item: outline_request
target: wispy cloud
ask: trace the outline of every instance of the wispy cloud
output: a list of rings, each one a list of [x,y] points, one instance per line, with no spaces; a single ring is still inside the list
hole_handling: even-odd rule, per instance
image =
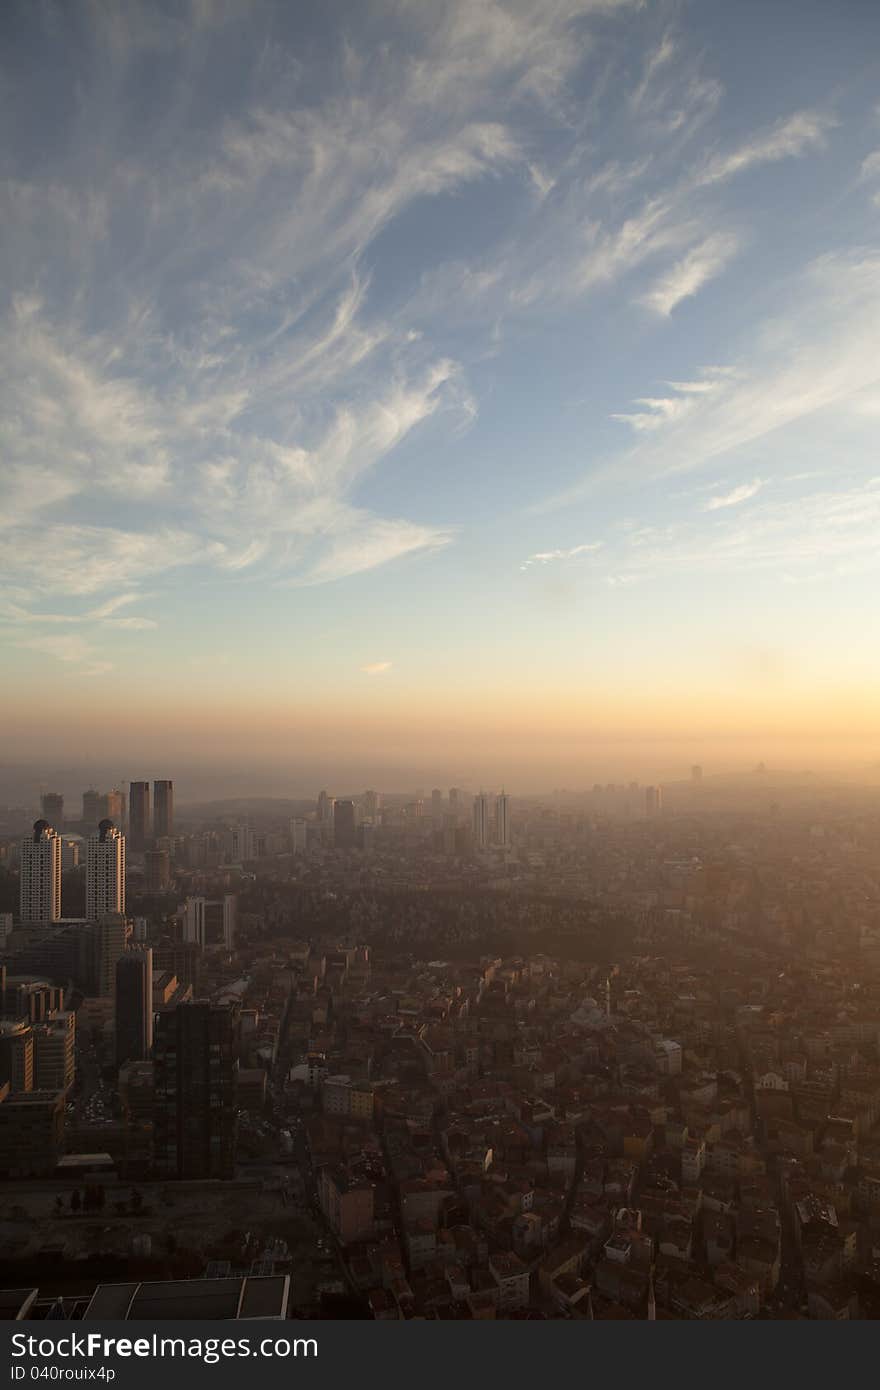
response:
[[[735,235],[718,233],[708,237],[692,248],[667,272],[662,276],[644,298],[644,302],[657,313],[667,317],[682,301],[695,295],[706,284],[722,272],[740,249],[740,240]]]
[[[754,497],[764,486],[764,482],[760,479],[754,479],[753,481],[737,486],[728,493],[714,496],[707,501],[704,506],[704,511],[715,511],[736,506]]]
[[[538,323],[620,294],[623,312],[647,304],[657,321],[630,316],[665,344],[678,316],[758,238],[734,181],[751,169],[822,152],[835,125],[828,110],[791,111],[780,89],[780,119],[759,130],[721,84],[719,55],[697,49],[685,26],[665,29],[639,0],[462,0],[352,7],[345,37],[331,24],[326,47],[304,45],[290,7],[253,0],[184,0],[177,8],[128,0],[116,6],[26,7],[35,54],[70,118],[48,149],[40,119],[25,129],[18,176],[0,182],[6,280],[19,290],[0,310],[0,532],[11,591],[1,615],[7,639],[102,675],[109,640],[133,643],[159,619],[128,611],[138,598],[161,590],[163,625],[170,593],[206,579],[229,591],[247,580],[292,587],[333,583],[449,549],[460,535],[447,506],[436,509],[439,440],[453,453],[483,404],[503,416],[506,402],[486,373],[527,318]],[[626,377],[617,401],[644,393],[614,417],[627,426],[625,453],[608,470],[641,479],[703,464],[825,404],[839,402],[873,381],[878,299],[869,256],[858,265],[817,264],[805,300],[822,305],[810,322],[794,313],[769,328],[734,374],[696,369],[680,354],[642,382]],[[34,109],[10,61],[0,73],[0,113]],[[528,554],[521,569],[586,561],[600,542]],[[154,98],[133,78],[158,62],[163,76]],[[408,503],[398,505],[394,479],[405,478]]]
[[[735,573],[742,575],[776,572],[788,584],[816,572],[817,565],[837,575],[880,569],[876,539],[880,525],[880,479],[874,478],[836,491],[826,488],[793,497],[759,501],[749,509],[747,518],[723,505],[710,525],[704,518],[679,520],[637,547],[625,535],[620,545],[609,550],[607,583],[636,582],[670,574]]]
[[[790,283],[791,307],[765,322],[751,335],[749,357],[721,372],[707,373],[706,390],[693,391],[693,383],[678,383],[672,396],[637,399],[638,410],[617,414],[613,418],[629,425],[640,439],[634,450],[620,457],[604,476],[622,475],[657,476],[697,469],[820,411],[847,406],[854,413],[865,392],[880,383],[880,360],[876,348],[880,337],[880,257],[864,252],[854,255],[822,256]]]
[[[49,635],[24,639],[16,644],[21,647],[51,656],[60,661],[67,663],[75,663],[83,661],[93,649],[86,639],[77,634],[64,634],[62,635]]]
[[[799,156],[809,151],[824,148],[829,133],[839,123],[834,116],[825,112],[805,110],[783,118],[766,131],[759,132],[731,151],[714,156],[697,175],[695,181],[699,185],[706,185],[727,180],[757,166]]]
[[[525,571],[534,566],[541,566],[567,561],[593,553],[601,549],[603,543],[599,541],[586,543],[565,549],[556,549],[549,551],[535,553],[529,556],[520,565],[520,570]]]
[[[367,675],[372,676],[383,674],[392,668],[393,663],[390,661],[376,661],[364,665],[360,667],[361,672]]]

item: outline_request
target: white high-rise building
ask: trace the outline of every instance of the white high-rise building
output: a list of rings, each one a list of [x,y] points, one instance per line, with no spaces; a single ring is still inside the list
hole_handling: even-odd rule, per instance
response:
[[[103,819],[99,824],[97,832],[88,838],[86,848],[86,918],[92,922],[111,914],[125,915],[125,837],[109,819]]]
[[[23,923],[37,923],[58,921],[61,916],[62,841],[60,836],[44,818],[34,823],[32,835],[22,842],[20,858],[20,918]]]
[[[474,798],[473,809],[473,829],[474,843],[477,848],[484,848],[489,844],[490,836],[490,821],[489,798],[485,793],[481,793]]]
[[[502,847],[509,847],[511,843],[510,818],[510,800],[506,793],[502,792],[496,799],[495,812],[495,829],[496,843]]]

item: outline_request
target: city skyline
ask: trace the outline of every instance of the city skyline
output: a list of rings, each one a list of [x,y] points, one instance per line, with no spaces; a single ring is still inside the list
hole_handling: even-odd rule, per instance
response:
[[[586,782],[597,763],[659,781],[675,766],[863,767],[876,760],[880,659],[870,631],[879,497],[873,444],[878,406],[880,123],[874,67],[880,12],[859,4],[642,5],[601,1],[330,5],[313,14],[273,3],[3,8],[4,145],[2,358],[4,587],[0,593],[0,647],[13,679],[4,700],[5,729],[19,759],[77,766],[125,758],[120,770],[209,762],[229,772],[285,766],[349,766],[387,785],[405,771],[539,787]]]

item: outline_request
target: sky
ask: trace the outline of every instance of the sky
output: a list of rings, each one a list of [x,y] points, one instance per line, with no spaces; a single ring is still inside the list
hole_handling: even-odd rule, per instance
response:
[[[328,770],[502,780],[525,787],[592,779],[594,767],[649,777],[699,760],[721,769],[756,759],[866,766],[880,756],[880,642],[876,641],[880,519],[880,7],[865,0],[665,3],[651,0],[327,0],[293,5],[252,0],[6,0],[0,13],[0,645],[6,752],[22,759],[129,760],[132,775],[172,775],[177,764],[297,769],[305,786]]]

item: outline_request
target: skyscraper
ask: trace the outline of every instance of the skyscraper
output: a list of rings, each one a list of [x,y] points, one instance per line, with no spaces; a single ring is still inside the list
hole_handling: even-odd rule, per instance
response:
[[[511,842],[510,821],[510,800],[506,793],[502,792],[496,799],[495,814],[495,833],[496,843],[502,847],[509,847]]]
[[[475,848],[484,848],[489,844],[490,832],[489,797],[482,792],[474,798],[473,809],[473,832]]]
[[[108,818],[100,822],[97,832],[89,837],[86,848],[86,918],[91,921],[97,921],[109,914],[125,914],[125,838]]]
[[[650,818],[660,813],[662,809],[662,787],[652,785],[645,788],[645,815]]]
[[[235,943],[237,900],[236,894],[225,894],[222,899],[209,900],[202,896],[188,896],[185,902],[183,920],[183,938],[185,942],[195,944],[202,948],[221,946],[226,950],[232,950]]]
[[[370,789],[364,793],[363,804],[364,817],[369,820],[376,821],[381,803],[381,795],[374,790]]]
[[[144,857],[145,878],[144,884],[147,893],[160,893],[166,891],[170,884],[170,857],[167,849],[154,849],[147,851]]]
[[[107,999],[115,996],[117,962],[125,951],[128,938],[128,925],[124,916],[119,912],[102,914],[98,919],[87,922],[82,934],[84,947],[87,952],[86,971],[89,992],[95,997]]]
[[[231,1179],[234,1175],[237,1116],[235,1101],[237,1064],[236,1051],[239,1018],[237,1006],[221,1006],[194,1000],[158,1014],[154,1048],[155,1101],[154,1116],[154,1155],[156,1168],[166,1175],[181,1179],[208,1178]]]
[[[702,780],[703,770],[701,765],[693,765],[691,769],[691,779],[693,783],[700,783]]]
[[[82,822],[88,826],[96,826],[101,816],[101,795],[93,787],[82,793]]]
[[[34,823],[32,835],[23,841],[21,847],[20,892],[20,918],[23,923],[37,923],[58,921],[61,916],[61,864],[62,844],[60,836],[44,818]]]
[[[127,1062],[147,1060],[152,1046],[153,1030],[152,981],[152,949],[146,945],[125,950],[116,963],[115,1031],[116,1037],[116,1063],[119,1068]]]
[[[51,827],[60,832],[63,827],[64,815],[63,811],[64,803],[64,797],[61,793],[48,792],[41,795],[41,814]]]
[[[431,813],[432,823],[435,830],[442,828],[443,820],[443,795],[442,790],[438,788],[433,788],[431,794]]]
[[[355,809],[353,801],[349,800],[334,800],[333,805],[333,816],[334,842],[335,848],[345,850],[354,848],[356,844],[356,832]]]
[[[75,1061],[76,1015],[73,1011],[57,1010],[52,1012],[45,1021],[34,1028],[34,1090],[51,1092],[67,1091],[75,1081],[76,1065]]]
[[[30,1023],[22,1019],[0,1020],[0,1088],[7,1082],[11,1092],[18,1094],[32,1091],[34,1084],[34,1034]]]
[[[173,835],[173,784],[171,780],[155,780],[153,784],[153,834],[155,838]]]
[[[151,837],[150,792],[149,782],[143,781],[129,783],[129,830],[132,848],[138,851],[144,851]]]
[[[329,822],[333,817],[333,803],[326,790],[322,790],[319,794],[317,801],[317,818],[319,822],[324,823]]]
[[[101,795],[98,800],[98,809],[99,819],[109,819],[120,826],[124,824],[125,816],[125,795],[121,790],[115,788]]]

